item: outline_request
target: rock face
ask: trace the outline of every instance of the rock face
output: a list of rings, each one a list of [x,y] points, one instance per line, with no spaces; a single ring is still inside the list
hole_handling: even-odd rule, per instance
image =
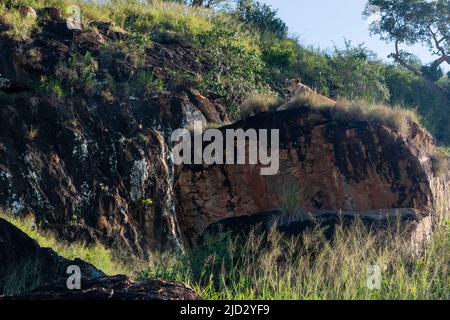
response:
[[[0,95],[0,205],[17,214],[32,213],[41,227],[53,230],[64,240],[99,241],[103,244],[143,258],[152,250],[178,249],[202,232],[207,226],[225,218],[244,215],[279,208],[283,192],[291,185],[298,186],[300,205],[307,209],[339,209],[360,211],[395,208],[425,208],[437,198],[448,199],[448,184],[432,175],[430,156],[435,150],[431,137],[416,125],[408,138],[382,125],[363,122],[335,122],[327,112],[302,108],[258,115],[229,128],[281,129],[280,173],[274,176],[262,177],[258,166],[183,166],[175,168],[172,159],[170,136],[173,130],[188,127],[195,121],[224,124],[233,119],[219,98],[202,96],[191,83],[193,74],[208,74],[214,62],[201,60],[203,54],[179,39],[161,39],[141,53],[142,69],[164,82],[163,90],[146,92],[137,97],[130,94],[127,86],[135,64],[122,52],[105,52],[105,44],[127,39],[127,34],[107,22],[91,22],[96,30],[69,30],[57,11],[47,8],[38,12],[39,30],[32,33],[29,40],[12,40],[2,34],[11,27],[0,21],[0,80],[9,86],[0,89],[7,95]],[[91,92],[72,86],[72,94],[60,95],[39,92],[33,89],[36,80],[61,71],[74,56],[92,58],[98,66],[96,76],[99,83],[111,81],[121,88],[116,96],[103,92]],[[187,80],[173,75],[191,75]]]
[[[95,279],[106,275],[93,266],[79,259],[73,260],[69,260],[61,257],[52,250],[48,248],[41,248],[36,242],[10,223],[0,218],[0,295],[12,285],[11,281],[30,281],[30,283],[24,283],[24,287],[37,285],[37,283],[31,283],[31,281],[36,281],[43,283],[54,280],[67,277],[66,272],[68,266],[73,265],[77,265],[80,269],[85,279]]]
[[[84,92],[66,97],[59,97],[37,92],[28,92],[32,81],[42,76],[55,74],[59,65],[77,53],[83,55],[88,52],[99,61],[99,73],[111,74],[118,83],[126,82],[130,75],[131,62],[117,54],[105,60],[99,48],[101,43],[125,37],[106,23],[98,24],[99,32],[67,30],[66,22],[51,14],[52,19],[41,21],[41,30],[28,41],[17,42],[0,36],[0,74],[10,80],[13,85],[3,90],[7,92],[23,92],[13,98],[0,100],[0,204],[18,214],[33,212],[39,225],[57,232],[60,237],[67,240],[101,241],[105,245],[142,257],[154,249],[175,249],[181,246],[172,192],[173,171],[170,136],[172,130],[189,126],[194,120],[219,122],[229,120],[225,108],[182,83],[167,81],[167,90],[146,96],[134,97],[126,95],[108,102],[98,95],[89,95]],[[146,52],[145,67],[164,80],[177,72],[195,72],[208,67],[197,59],[198,54],[191,47],[169,42],[165,44],[156,43]],[[9,27],[0,23],[0,33]]]
[[[83,281],[81,290],[68,290],[64,282],[57,282],[40,287],[29,293],[17,296],[4,298],[4,300],[100,300],[201,300],[201,297],[188,287],[182,284],[168,281],[158,280],[150,280],[134,281],[125,276],[120,276],[97,278],[99,279]]]
[[[280,129],[280,169],[278,174],[271,176],[261,176],[259,165],[237,165],[193,166],[185,165],[177,168],[176,180],[177,200],[181,215],[179,219],[182,229],[182,233],[192,238],[201,233],[207,226],[226,218],[273,210],[283,206],[283,196],[291,186],[296,186],[299,205],[313,213],[322,210],[340,210],[357,212],[381,209],[404,208],[425,209],[442,196],[449,198],[449,190],[448,180],[433,177],[431,157],[436,150],[431,137],[417,125],[413,125],[410,136],[406,137],[383,125],[365,122],[333,121],[329,111],[317,111],[305,107],[271,114],[263,114],[226,128]]]

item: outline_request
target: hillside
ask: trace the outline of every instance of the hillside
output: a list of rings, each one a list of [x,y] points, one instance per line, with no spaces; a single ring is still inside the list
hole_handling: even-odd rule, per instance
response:
[[[329,55],[303,47],[289,37],[281,20],[274,19],[269,30],[238,11],[223,11],[153,0],[148,4],[120,0],[107,5],[81,2],[81,28],[69,29],[67,8],[73,1],[14,0],[0,3],[0,124],[0,205],[12,224],[53,236],[58,242],[108,250],[106,266],[139,279],[160,278],[185,282],[209,298],[290,298],[280,287],[293,280],[299,285],[289,293],[296,298],[339,298],[339,289],[326,294],[301,286],[302,279],[283,273],[279,284],[257,283],[258,291],[245,286],[249,281],[238,277],[240,266],[245,277],[251,275],[257,261],[267,261],[267,281],[275,280],[278,260],[286,259],[287,265],[313,272],[326,267],[326,259],[332,259],[341,270],[355,261],[382,260],[388,264],[401,265],[412,285],[401,291],[394,282],[397,273],[390,274],[392,296],[410,297],[418,291],[420,297],[445,297],[448,287],[448,244],[448,214],[450,194],[449,156],[442,146],[450,141],[446,96],[433,96],[423,84],[399,67],[383,64],[361,47],[348,47]],[[261,164],[175,164],[172,133],[179,128],[187,129],[195,140],[195,121],[223,133],[231,129],[277,130],[280,134],[279,155],[279,170],[273,175],[260,175]],[[438,276],[430,278],[431,285],[414,291],[417,281],[429,270],[419,263],[411,274],[404,270],[415,261],[410,251],[419,252],[434,231],[437,240],[425,254],[427,259],[435,259]],[[309,264],[309,248],[299,244],[299,256],[289,256],[289,237],[309,237],[318,237],[318,265]],[[95,288],[99,287],[142,290],[120,277],[90,283]],[[255,261],[234,261],[226,247],[234,244],[235,254],[255,253]],[[59,285],[38,290],[35,297],[60,296]],[[337,232],[334,236],[314,229],[315,217]],[[343,68],[357,59],[362,67],[348,76]],[[229,290],[228,281],[241,281],[242,292]],[[271,245],[279,245],[279,256],[268,256]],[[172,285],[190,297],[197,297],[191,290]],[[325,283],[336,285],[331,274],[324,273]],[[330,252],[326,243],[335,236],[338,240]],[[242,241],[243,229],[256,236]],[[362,288],[360,297],[372,297],[372,293]],[[339,225],[341,213],[351,222]],[[360,251],[346,244],[362,243]],[[262,223],[268,236],[257,233]],[[362,286],[365,280],[359,277],[353,285]],[[82,258],[93,264],[92,254]],[[380,244],[372,251],[369,242]],[[262,249],[250,247],[259,241]],[[152,281],[143,283],[154,290]],[[336,258],[348,255],[349,261]],[[266,277],[260,272],[258,282]],[[349,291],[343,297],[352,298]]]

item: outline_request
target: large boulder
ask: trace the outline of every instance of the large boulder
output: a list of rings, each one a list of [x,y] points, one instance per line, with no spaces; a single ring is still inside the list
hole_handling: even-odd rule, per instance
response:
[[[334,120],[330,110],[316,110],[306,107],[273,113],[262,114],[230,126],[225,129],[280,129],[280,169],[277,175],[261,176],[259,165],[180,165],[176,171],[176,185],[177,203],[181,214],[179,220],[183,234],[192,239],[210,225],[227,218],[269,211],[282,207],[287,191],[294,185],[299,206],[313,214],[321,210],[360,212],[382,209],[409,208],[423,210],[429,208],[439,200],[449,198],[448,172],[444,172],[442,178],[434,175],[432,158],[437,151],[431,136],[416,124],[412,124],[409,134],[403,134],[381,123],[364,121]]]

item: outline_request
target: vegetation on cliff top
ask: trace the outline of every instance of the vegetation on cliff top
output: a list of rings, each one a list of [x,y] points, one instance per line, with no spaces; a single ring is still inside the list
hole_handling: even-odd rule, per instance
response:
[[[347,42],[345,47],[324,51],[303,46],[295,39],[288,36],[288,30],[284,22],[277,17],[275,10],[256,1],[242,0],[236,5],[214,10],[197,6],[190,6],[174,1],[129,1],[115,0],[107,4],[74,0],[9,0],[0,4],[0,15],[3,21],[12,25],[9,36],[22,40],[30,37],[40,26],[32,19],[22,19],[18,12],[20,6],[29,5],[36,9],[53,6],[63,9],[74,2],[81,7],[82,21],[86,28],[94,28],[89,21],[113,21],[116,29],[125,30],[128,34],[126,39],[107,44],[102,50],[104,54],[123,53],[135,61],[127,85],[119,83],[117,79],[103,76],[95,67],[100,57],[80,55],[75,55],[76,62],[68,62],[59,69],[72,72],[61,72],[45,79],[37,88],[45,92],[53,91],[57,95],[73,94],[80,91],[90,94],[97,94],[109,100],[123,92],[124,87],[132,89],[124,91],[132,95],[136,93],[161,91],[167,87],[168,79],[156,79],[151,70],[143,69],[142,53],[155,42],[182,41],[188,42],[199,50],[199,61],[211,62],[212,68],[204,74],[186,75],[173,74],[173,78],[186,78],[205,95],[214,99],[222,99],[233,115],[239,116],[239,106],[249,93],[269,95],[283,92],[282,84],[285,79],[301,77],[302,81],[322,94],[336,99],[361,100],[379,104],[398,105],[408,109],[416,109],[423,119],[423,123],[443,145],[450,143],[449,113],[445,110],[449,107],[448,97],[433,91],[422,78],[400,65],[386,64],[377,59],[376,55],[365,47]],[[450,89],[448,76],[440,74],[434,79],[447,93]],[[407,62],[421,69],[420,61],[411,57]],[[77,65],[81,69],[91,66],[91,70],[76,70]]]

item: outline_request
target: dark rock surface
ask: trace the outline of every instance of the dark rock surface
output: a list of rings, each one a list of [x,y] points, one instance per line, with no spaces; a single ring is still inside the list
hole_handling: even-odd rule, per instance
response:
[[[43,283],[57,279],[63,279],[67,278],[67,266],[76,265],[80,268],[82,274],[85,279],[94,279],[105,276],[105,274],[90,264],[79,259],[71,260],[66,259],[58,255],[51,248],[41,248],[38,243],[29,237],[15,226],[0,218],[0,295],[3,291],[5,285],[8,285],[8,281],[14,281],[13,277],[17,277],[17,281],[26,280],[35,281],[37,278],[40,283]]]
[[[114,247],[137,256],[144,256],[151,249],[173,249],[181,246],[176,216],[176,209],[173,205],[171,176],[173,171],[170,153],[170,134],[172,130],[187,126],[195,120],[221,122],[229,119],[224,107],[202,95],[187,84],[169,80],[173,73],[195,72],[208,67],[197,59],[198,55],[192,47],[172,43],[156,44],[146,53],[145,67],[167,82],[167,90],[152,95],[133,97],[125,94],[108,103],[97,95],[93,96],[83,92],[65,97],[58,97],[36,92],[0,99],[0,204],[18,214],[33,212],[39,225],[55,231],[62,239],[92,242],[98,240],[108,247]],[[129,79],[132,62],[119,55],[112,55],[106,60],[100,49],[101,43],[126,36],[126,34],[111,34],[111,27],[106,23],[97,23],[100,33],[84,30],[78,31],[68,30],[63,20],[53,18],[40,21],[41,31],[33,34],[29,40],[19,42],[0,36],[0,73],[15,84],[3,91],[12,92],[28,90],[32,82],[42,76],[55,74],[58,66],[77,54],[89,53],[98,60],[100,74],[110,74],[119,84]],[[40,58],[31,58],[35,54]]]
[[[438,198],[449,199],[448,182],[434,177],[430,157],[437,150],[430,135],[416,125],[408,137],[380,124],[350,121],[337,123],[328,112],[303,108],[259,115],[232,125],[227,128],[279,129],[281,134],[280,173],[270,177],[260,176],[260,166],[173,166],[170,135],[174,129],[189,127],[195,120],[223,124],[233,119],[219,99],[204,96],[193,88],[191,81],[194,74],[207,74],[214,62],[202,60],[203,54],[188,43],[169,37],[156,41],[142,53],[143,69],[164,82],[164,90],[132,96],[125,86],[133,70],[133,63],[124,52],[106,52],[104,44],[127,38],[127,34],[107,22],[92,22],[97,29],[69,30],[56,11],[47,9],[37,14],[48,18],[39,20],[39,31],[34,31],[28,40],[12,40],[2,35],[9,26],[0,21],[0,74],[11,81],[11,86],[2,90],[8,93],[0,98],[0,205],[17,214],[32,213],[40,227],[52,230],[63,240],[99,241],[106,246],[143,258],[152,250],[178,249],[203,232],[208,226],[226,218],[273,210],[280,207],[280,199],[286,185],[293,183],[299,186],[299,203],[306,209],[313,211],[322,209],[364,211],[377,209],[410,208],[422,209],[431,205]],[[98,65],[98,82],[114,81],[121,89],[118,95],[107,99],[99,92],[89,92],[73,86],[72,94],[59,96],[33,90],[33,84],[43,76],[53,75],[73,57],[84,57],[87,53]]]
[[[3,298],[6,300],[201,300],[201,297],[195,293],[192,289],[182,284],[168,281],[158,280],[148,280],[134,281],[125,276],[105,277],[92,280],[83,281],[81,290],[68,290],[66,286],[65,282],[56,282],[37,288],[32,292],[17,296]]]
[[[61,257],[49,248],[41,248],[36,242],[10,223],[0,218],[0,300],[103,300],[107,299],[122,300],[196,300],[201,299],[193,290],[182,284],[168,281],[147,279],[139,281],[134,281],[123,275],[109,277],[93,266],[79,259],[69,260]],[[4,292],[4,286],[10,285],[7,281],[26,281],[28,278],[35,283],[30,283],[31,291],[12,296],[1,296]],[[80,290],[68,290],[67,285],[68,276],[66,273],[68,266],[77,265],[82,274]],[[16,279],[11,279],[11,275],[15,275]],[[35,282],[38,278],[39,284]]]
[[[229,218],[222,220],[208,226],[203,235],[215,235],[221,232],[231,232],[234,236],[247,235],[251,232],[262,233],[268,233],[274,227],[284,235],[297,237],[307,231],[311,231],[318,227],[325,230],[325,235],[327,239],[331,239],[336,226],[350,227],[358,219],[366,226],[374,231],[400,225],[403,229],[413,232],[416,225],[421,219],[419,211],[411,209],[376,210],[355,214],[351,212],[343,212],[328,210],[322,210],[313,216],[308,217],[290,216],[281,211],[277,210]]]

